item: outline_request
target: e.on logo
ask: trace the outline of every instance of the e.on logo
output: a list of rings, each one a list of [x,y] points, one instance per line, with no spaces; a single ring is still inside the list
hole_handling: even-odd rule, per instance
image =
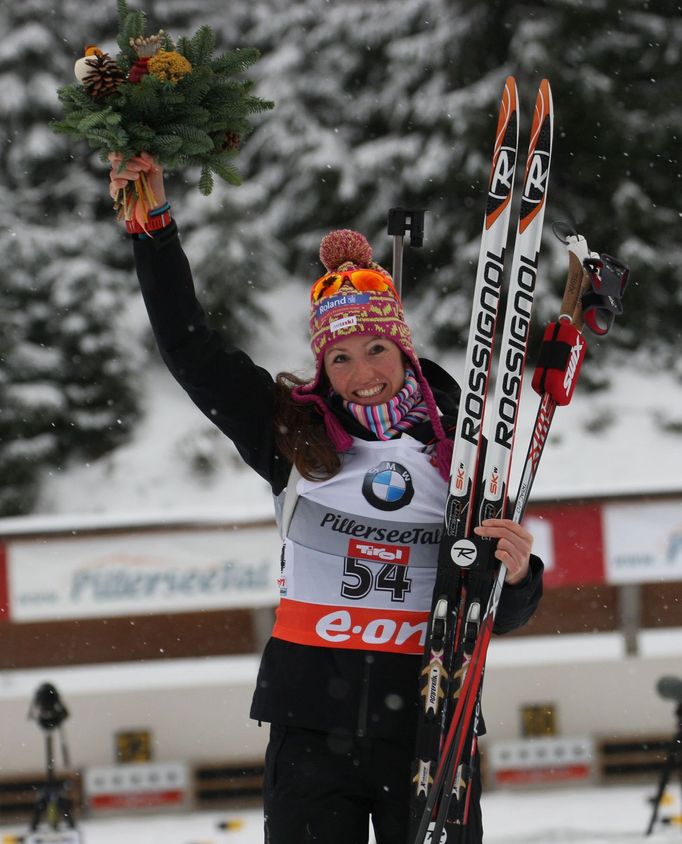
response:
[[[426,613],[414,613],[412,621],[407,619],[382,610],[336,610],[325,614],[316,623],[315,632],[320,642],[345,648],[380,650],[405,653],[421,654],[424,646],[427,626]],[[376,617],[380,611],[384,617]]]
[[[371,560],[406,565],[409,563],[410,551],[410,547],[406,546],[383,544],[366,542],[353,539],[349,541],[348,552],[348,556],[360,559]]]

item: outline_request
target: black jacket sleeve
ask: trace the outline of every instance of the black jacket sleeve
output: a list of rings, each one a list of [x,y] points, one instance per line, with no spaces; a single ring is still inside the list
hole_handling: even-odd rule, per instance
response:
[[[159,351],[169,370],[199,408],[216,426],[232,440],[245,462],[271,484],[275,492],[279,492],[286,482],[290,468],[277,452],[274,440],[274,380],[268,372],[254,363],[243,351],[226,345],[224,339],[208,326],[204,312],[196,298],[189,263],[181,247],[176,225],[172,224],[152,238],[134,240],[134,251],[139,282]]]
[[[495,634],[504,634],[523,626],[531,617],[537,608],[543,593],[543,562],[535,555],[531,555],[529,572],[525,581],[516,585],[505,585],[502,591],[493,629]]]

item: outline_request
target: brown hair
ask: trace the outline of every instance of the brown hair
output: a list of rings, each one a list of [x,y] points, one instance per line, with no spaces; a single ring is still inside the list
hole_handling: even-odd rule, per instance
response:
[[[334,476],[341,469],[341,460],[327,433],[323,417],[313,405],[295,402],[292,397],[292,388],[310,383],[292,373],[282,372],[275,377],[275,441],[280,453],[294,465],[305,479],[313,481],[326,480]],[[322,373],[322,390],[327,377]]]

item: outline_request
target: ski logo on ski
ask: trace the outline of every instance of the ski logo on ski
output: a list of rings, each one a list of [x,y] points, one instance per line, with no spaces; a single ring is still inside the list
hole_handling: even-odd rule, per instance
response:
[[[419,767],[416,775],[413,779],[413,781],[416,785],[417,794],[426,795],[430,786],[434,782],[430,772],[430,765],[428,761],[423,760],[419,760]]]
[[[500,109],[492,162],[491,174],[484,225],[488,230],[505,210],[511,201],[517,154],[518,120],[516,86],[508,79],[503,92]]]
[[[451,550],[451,555],[453,562],[460,567],[469,568],[475,563],[477,556],[477,549],[475,544],[469,539],[460,539],[453,543]]]
[[[515,149],[509,146],[501,148],[498,159],[495,165],[490,191],[491,198],[504,202],[509,196],[512,185],[512,181],[515,170]]]
[[[425,685],[421,692],[424,699],[424,710],[427,715],[430,713],[435,716],[437,714],[441,701],[445,696],[442,686],[443,681],[448,681],[448,674],[443,665],[442,658],[445,651],[441,650],[438,652],[432,652],[432,660],[426,668],[422,670],[421,675],[427,677]]]
[[[468,514],[471,491],[471,480],[468,480],[466,491],[464,488],[464,479],[462,476],[462,495],[457,496],[449,495],[446,502],[445,521],[445,530],[448,536],[454,536],[461,535],[464,529]]]
[[[490,482],[490,493],[496,495],[499,487],[499,481],[500,479],[498,467],[494,467]]]

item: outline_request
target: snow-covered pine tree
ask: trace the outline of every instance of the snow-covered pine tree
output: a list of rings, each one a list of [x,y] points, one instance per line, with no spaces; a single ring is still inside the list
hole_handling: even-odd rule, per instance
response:
[[[138,394],[142,364],[138,327],[143,324],[128,242],[115,223],[106,186],[106,167],[84,146],[52,133],[47,124],[60,113],[56,89],[72,81],[74,60],[82,55],[86,43],[116,54],[117,12],[115,0],[104,6],[66,0],[57,7],[49,0],[0,5],[0,26],[6,34],[0,47],[0,102],[5,118],[6,142],[0,149],[0,248],[4,257],[2,272],[2,375],[0,379],[0,469],[3,473],[2,516],[31,510],[41,473],[63,465],[70,459],[92,459],[107,452],[129,434],[139,413]],[[254,287],[248,280],[262,282],[272,274],[268,238],[261,238],[258,215],[252,232],[247,221],[251,197],[242,195],[238,212],[220,186],[209,201],[196,192],[197,174],[171,175],[173,203],[191,249],[196,239],[196,269],[201,287],[204,266],[215,293],[204,298],[209,310],[225,314],[218,324],[236,339],[243,329]],[[137,7],[157,17],[149,23],[170,30],[175,22],[187,25],[172,34],[179,36],[196,30],[205,20],[190,21],[187,10],[167,22],[151,0]]]
[[[0,468],[4,476],[0,513],[7,515],[30,511],[41,470],[60,466],[72,456],[91,457],[115,447],[132,427],[137,413],[133,377],[136,343],[119,332],[118,317],[125,308],[132,288],[129,269],[112,223],[102,167],[94,169],[86,154],[79,161],[78,150],[68,152],[66,142],[52,135],[46,123],[57,114],[56,88],[73,73],[73,53],[81,50],[86,31],[97,38],[112,20],[105,12],[68,0],[57,9],[49,0],[29,0],[21,4],[4,4],[0,10],[0,25],[5,34],[0,52],[0,90],[7,142],[0,149],[0,181],[3,191],[0,213],[0,249],[2,253],[3,402],[0,423]]]
[[[608,346],[647,347],[647,357],[667,360],[682,375],[682,362],[679,356],[679,327],[682,322],[682,265],[679,242],[681,215],[677,196],[682,178],[680,143],[682,136],[682,103],[679,92],[682,81],[682,5],[664,0],[635,0],[577,3],[567,0],[546,3],[538,1],[510,7],[506,16],[513,33],[509,47],[509,63],[526,89],[543,74],[551,78],[557,122],[551,181],[549,219],[572,217],[596,248],[616,255],[630,265],[633,279],[625,300],[626,313],[609,339]],[[551,301],[540,302],[549,319]]]
[[[33,347],[24,345],[23,313],[18,309],[15,294],[18,286],[16,274],[12,274],[12,284],[5,268],[14,257],[10,251],[0,271],[0,475],[3,479],[0,489],[0,514],[5,515],[26,512],[30,507],[36,492],[37,471],[43,463],[54,458],[56,451],[55,433],[47,428],[44,420],[62,407],[61,397],[56,389],[43,383],[43,389],[35,375],[40,368],[40,349],[32,356]],[[16,371],[23,371],[25,380],[19,378]]]

